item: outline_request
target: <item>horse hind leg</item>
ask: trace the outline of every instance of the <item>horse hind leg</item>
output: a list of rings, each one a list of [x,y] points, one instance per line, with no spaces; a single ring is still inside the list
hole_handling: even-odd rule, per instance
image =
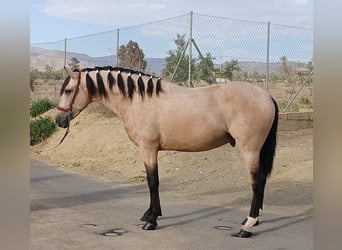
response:
[[[252,201],[250,214],[242,221],[241,225],[246,225],[249,218],[250,217],[257,214],[255,210],[255,209],[259,208],[258,212],[259,210],[258,216],[262,216],[263,212],[264,188],[265,190],[266,180],[266,176],[260,171],[259,171],[257,176],[252,178],[253,201],[252,199]],[[259,197],[258,202],[259,203],[255,206],[252,204],[256,203],[257,197],[256,199],[257,195]],[[258,219],[253,226],[258,226],[259,224],[259,217]]]
[[[272,124],[265,141],[260,151],[258,150],[246,150],[246,144],[243,148],[239,147],[241,153],[242,153],[245,164],[248,168],[251,179],[252,186],[253,192],[253,196],[249,215],[246,220],[243,221],[243,225],[239,233],[232,236],[242,237],[246,238],[252,236],[252,227],[258,224],[258,218],[261,210],[262,213],[264,195],[264,191],[266,183],[266,178],[270,175],[272,170],[276,147],[277,141],[278,112],[278,107],[276,102],[272,99],[274,106],[274,115]]]
[[[250,176],[252,185],[253,195],[249,215],[242,223],[243,225],[239,233],[233,235],[233,236],[243,238],[249,238],[252,234],[252,227],[258,225],[259,213],[262,208],[263,199],[264,195],[264,189],[266,182],[266,176],[260,171],[259,164],[259,152],[250,152],[248,153],[244,153],[243,156],[246,167],[247,166]]]

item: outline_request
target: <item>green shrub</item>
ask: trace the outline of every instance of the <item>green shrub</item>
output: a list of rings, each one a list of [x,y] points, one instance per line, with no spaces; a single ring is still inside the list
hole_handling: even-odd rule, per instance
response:
[[[57,126],[55,122],[49,117],[40,117],[30,122],[30,145],[34,145],[44,140],[49,137],[57,130]]]
[[[300,107],[301,106],[297,103],[295,102],[291,104],[288,108],[286,112],[298,112]],[[278,105],[278,107],[281,113],[284,110],[288,103],[283,102],[279,102]]]
[[[302,97],[299,98],[299,103],[305,105],[310,106],[311,104],[311,100],[307,97],[302,96]]]
[[[31,104],[30,111],[30,115],[31,117],[35,117],[43,113],[44,113],[54,107],[53,103],[48,99],[46,98],[42,99],[37,101],[35,101]]]

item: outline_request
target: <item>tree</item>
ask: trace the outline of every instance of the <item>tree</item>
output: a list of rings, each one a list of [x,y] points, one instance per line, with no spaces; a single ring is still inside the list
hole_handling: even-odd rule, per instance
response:
[[[292,84],[293,80],[293,69],[289,64],[287,59],[286,56],[283,56],[279,58],[281,63],[279,67],[279,71],[281,75],[281,79],[284,83],[284,81],[288,81],[288,83]]]
[[[45,67],[46,77],[46,79],[52,79],[53,77],[53,75],[54,71],[53,66],[51,66],[47,64]]]
[[[79,64],[80,62],[76,57],[72,57],[70,60],[71,60],[71,63],[68,64],[73,71],[80,68]]]
[[[310,73],[313,69],[313,62],[312,61],[308,61],[306,68],[307,68]]]
[[[54,66],[46,65],[45,70],[45,72],[37,72],[40,74],[40,78],[51,79],[55,80],[59,80],[63,79],[63,70],[56,70],[52,67]]]
[[[214,83],[215,81],[215,77],[213,73],[214,69],[214,65],[211,54],[209,52],[205,57],[201,58],[199,63],[196,66],[194,77],[194,80],[200,81],[204,81],[210,83]]]
[[[31,91],[34,91],[34,86],[35,82],[39,77],[39,73],[38,69],[33,69],[31,66],[30,73],[30,87]]]
[[[176,50],[171,50],[167,51],[168,55],[165,59],[165,65],[161,75],[164,77],[171,78],[174,72],[178,62],[179,61],[178,69],[177,70],[174,75],[172,80],[173,80],[180,83],[181,82],[185,82],[188,80],[189,60],[189,56],[184,54],[182,58],[181,57],[186,45],[185,34],[181,35],[177,33],[177,37],[174,40],[176,46]],[[195,61],[193,58],[192,63],[192,73],[194,73],[195,69],[194,64],[195,66]]]
[[[255,70],[253,72],[249,74],[249,78],[253,79],[252,80],[252,82],[259,82],[260,77],[259,73]]]
[[[138,70],[142,71],[146,69],[147,63],[144,59],[145,56],[142,49],[140,49],[138,43],[131,40],[126,44],[128,45],[121,45],[119,49],[118,54],[119,67],[132,68],[130,69]]]
[[[230,80],[231,82],[233,79],[233,72],[241,69],[238,66],[238,61],[236,60],[231,60],[230,62],[226,62],[224,66],[223,73],[224,77]]]

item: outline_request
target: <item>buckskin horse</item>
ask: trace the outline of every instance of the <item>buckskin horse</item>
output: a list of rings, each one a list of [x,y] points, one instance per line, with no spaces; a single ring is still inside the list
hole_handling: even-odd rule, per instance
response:
[[[55,119],[57,126],[69,129],[70,121],[75,117],[92,102],[100,102],[112,110],[122,120],[129,139],[137,146],[144,162],[150,194],[150,206],[140,219],[145,222],[143,230],[154,230],[157,226],[157,218],[162,215],[158,189],[159,185],[158,166],[157,156],[159,150],[168,150],[192,152],[204,151],[212,149],[228,143],[232,146],[236,145],[240,152],[250,177],[253,193],[249,215],[243,220],[241,230],[232,236],[246,238],[252,236],[252,227],[258,224],[259,215],[262,211],[266,180],[271,172],[275,153],[278,116],[278,108],[276,103],[269,93],[254,85],[247,83],[238,83],[216,84],[208,87],[190,88],[183,87],[164,79],[133,70],[115,67],[96,67],[73,71],[66,69],[68,75],[61,88]]]

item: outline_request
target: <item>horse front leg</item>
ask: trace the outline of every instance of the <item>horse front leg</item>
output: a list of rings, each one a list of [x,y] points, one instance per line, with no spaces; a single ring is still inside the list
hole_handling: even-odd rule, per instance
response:
[[[142,229],[147,230],[154,230],[157,226],[157,220],[158,216],[162,216],[160,201],[159,194],[159,184],[158,165],[156,161],[157,156],[153,157],[152,158],[152,162],[150,157],[150,159],[144,159],[144,163],[146,171],[148,187],[149,187],[150,197],[150,205],[148,209],[141,218],[140,220],[146,222],[142,228]]]

